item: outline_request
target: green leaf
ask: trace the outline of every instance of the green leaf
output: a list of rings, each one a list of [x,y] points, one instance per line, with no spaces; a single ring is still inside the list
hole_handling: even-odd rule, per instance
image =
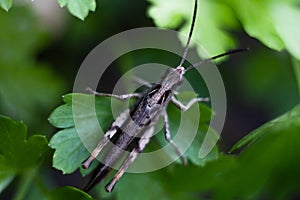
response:
[[[66,198],[74,200],[93,200],[93,198],[91,196],[84,192],[76,188],[72,187],[61,187],[56,189],[55,189],[48,193],[47,198],[47,199],[52,200],[65,200]]]
[[[2,189],[10,182],[15,174],[22,172],[38,165],[45,154],[48,150],[47,145],[47,141],[45,137],[40,135],[34,135],[27,139],[26,140],[27,129],[25,125],[21,122],[16,122],[4,116],[0,116],[0,167],[1,175],[0,173],[1,180],[0,184]]]
[[[285,49],[296,58],[300,60],[300,49],[299,45],[300,23],[298,19],[300,14],[300,10],[296,0],[255,1],[247,0],[221,0],[213,1],[201,0],[199,3],[194,33],[192,39],[202,46],[207,52],[208,56],[216,55],[236,46],[236,40],[229,34],[228,30],[234,30],[238,29],[237,20],[239,20],[245,31],[251,36],[259,40],[266,46],[275,50],[280,50]],[[156,25],[165,28],[176,28],[186,20],[186,22],[179,30],[187,36],[190,26],[192,17],[193,5],[194,1],[148,0],[152,5],[149,10],[149,16],[153,18]],[[198,53],[202,56],[206,56],[204,51],[198,48]],[[186,38],[181,41],[186,44]]]
[[[257,1],[245,0],[241,1],[237,0],[225,0],[226,3],[231,6],[238,17],[247,33],[251,36],[258,39],[265,45],[270,48],[277,50],[287,49],[289,52],[291,54],[300,60],[300,49],[298,44],[299,42],[300,22],[296,19],[299,18],[300,12],[299,6],[297,6],[298,1],[292,0],[284,1],[280,0],[272,1]]]
[[[95,11],[96,7],[96,3],[95,0],[58,0],[59,5],[62,7],[67,6],[68,9],[71,14],[77,17],[82,20],[84,20],[87,16],[90,10],[91,11]]]
[[[11,8],[13,1],[14,0],[0,0],[0,6],[6,11],[7,11]]]
[[[235,1],[224,1],[232,7],[237,14],[243,25],[248,34],[253,37],[260,39],[261,42],[273,49],[280,50],[284,47],[283,41],[278,35],[273,24],[273,20],[269,14],[268,9],[268,1],[253,1],[247,0],[239,1],[233,0]]]
[[[300,18],[300,8],[295,6],[289,5],[283,3],[279,3],[272,6],[271,11],[271,15],[274,21],[274,26],[278,34],[282,39],[287,50],[292,55],[296,58],[300,59],[300,46],[298,45],[300,42],[299,36],[300,34],[300,23],[298,19]]]
[[[289,127],[292,127],[300,124],[300,105],[299,105],[295,107],[295,108],[279,117],[270,121],[247,135],[234,145],[230,151],[234,151],[242,148],[254,142],[263,136],[263,135],[269,133],[267,132],[278,131],[283,130]]]
[[[68,128],[70,129],[65,129],[56,133],[52,138],[49,144],[50,147],[56,150],[53,156],[53,167],[60,170],[65,174],[71,173],[75,171],[81,164],[81,162],[87,158],[89,154],[89,153],[83,145],[81,141],[75,128]]]
[[[197,16],[195,24],[194,35],[193,33],[191,48],[194,42],[195,42],[203,47],[197,49],[199,54],[204,57],[210,57],[224,52],[229,49],[231,49],[236,46],[236,43],[227,30],[232,29],[237,27],[237,22],[233,14],[228,6],[221,3],[212,2],[202,0],[204,1],[199,1]],[[155,24],[160,27],[167,28],[176,28],[183,22],[185,22],[183,26],[178,30],[187,36],[190,28],[192,18],[194,1],[166,0],[148,0],[152,4],[148,13],[150,17],[154,19]],[[184,45],[187,40],[185,36],[181,41]],[[202,52],[204,48],[205,52]]]
[[[48,120],[54,126],[58,128],[68,128],[74,126],[74,122],[72,114],[72,106],[69,104],[65,104],[58,107],[53,111]]]
[[[34,166],[38,164],[45,152],[48,150],[47,145],[47,140],[44,136],[40,135],[36,135],[32,136],[27,140],[26,138],[27,130],[26,126],[21,122],[15,122],[8,118],[1,116],[0,119],[0,151],[3,158],[0,165],[2,169],[6,168],[13,169],[17,171],[21,171],[26,169],[26,168]]]
[[[299,171],[300,165],[299,159],[300,155],[300,139],[299,128],[300,130],[299,105],[297,107],[283,116],[273,121],[272,120],[273,125],[269,123],[260,128],[259,134],[259,138],[251,141],[247,148],[239,156],[238,160],[239,166],[223,177],[223,180],[231,180],[226,182],[226,184],[219,183],[219,190],[226,190],[226,194],[231,194],[232,197],[242,196],[247,197],[252,197],[254,199],[259,199],[258,196],[269,196],[271,200],[275,198],[286,199],[290,199],[294,194],[298,193],[300,184],[300,175]],[[236,186],[243,181],[242,185]],[[231,175],[235,173],[235,177]]]
[[[63,97],[65,104],[55,109],[49,118],[49,121],[55,126],[59,128],[66,128],[56,133],[52,138],[49,144],[51,148],[55,149],[53,160],[53,166],[65,173],[71,173],[81,166],[81,162],[88,157],[89,153],[86,149],[87,148],[91,149],[96,146],[102,136],[98,126],[101,125],[103,131],[107,130],[113,119],[111,108],[111,103],[110,98],[102,97],[100,98],[93,95],[79,94],[68,94]],[[119,106],[121,102],[115,101],[114,105]],[[75,128],[74,117],[76,115],[77,123]],[[78,130],[80,130],[80,134],[79,136]],[[84,143],[86,146],[83,145],[83,141]]]

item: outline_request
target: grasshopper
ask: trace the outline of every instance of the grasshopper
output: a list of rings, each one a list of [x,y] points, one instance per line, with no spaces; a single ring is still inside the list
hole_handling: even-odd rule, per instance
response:
[[[88,168],[97,157],[104,147],[108,145],[109,141],[112,141],[114,145],[106,153],[98,168],[96,175],[85,188],[86,191],[90,190],[93,186],[99,182],[102,182],[114,166],[124,154],[124,150],[129,152],[116,173],[109,183],[105,186],[106,192],[111,192],[118,181],[126,171],[131,163],[133,163],[137,157],[145,148],[154,132],[154,127],[159,118],[163,116],[164,124],[164,135],[166,140],[175,150],[184,165],[187,162],[183,154],[173,141],[170,134],[168,116],[166,110],[167,106],[171,102],[181,110],[184,111],[188,110],[193,104],[204,101],[208,101],[208,98],[193,98],[185,105],[175,98],[176,89],[180,86],[183,81],[183,77],[186,72],[204,63],[226,55],[232,54],[240,51],[244,51],[244,49],[233,50],[201,61],[186,68],[182,67],[187,55],[189,45],[193,31],[197,12],[197,0],[195,0],[192,23],[190,28],[189,35],[180,64],[175,68],[169,68],[156,84],[152,84],[144,82],[148,89],[144,94],[137,93],[117,95],[115,94],[101,93],[88,89],[92,93],[97,96],[107,96],[123,100],[133,98],[138,98],[135,104],[130,110],[128,109],[123,112],[117,117],[93,151],[91,153],[90,157],[85,160],[82,164],[82,168]]]

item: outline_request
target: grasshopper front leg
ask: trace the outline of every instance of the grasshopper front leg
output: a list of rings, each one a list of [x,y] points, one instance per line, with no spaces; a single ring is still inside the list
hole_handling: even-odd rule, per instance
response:
[[[190,100],[187,104],[188,105],[185,105],[174,97],[173,95],[171,99],[171,100],[174,105],[184,112],[188,110],[193,104],[200,102],[208,102],[209,100],[209,98],[208,97],[204,98],[194,98]]]
[[[165,138],[168,143],[173,147],[175,151],[179,156],[184,166],[185,165],[187,164],[187,161],[183,154],[179,149],[178,147],[171,138],[171,136],[169,128],[169,123],[168,116],[166,110],[165,110],[163,114],[164,120],[164,126]]]
[[[90,88],[86,88],[86,90],[93,94],[97,96],[107,97],[111,97],[116,98],[122,100],[124,100],[132,98],[138,98],[142,97],[142,94],[138,93],[123,94],[119,95],[107,93],[104,93],[98,92]]]

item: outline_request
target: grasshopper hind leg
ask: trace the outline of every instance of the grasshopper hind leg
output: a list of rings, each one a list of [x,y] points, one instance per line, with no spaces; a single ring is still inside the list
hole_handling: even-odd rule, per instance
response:
[[[96,159],[98,155],[107,144],[117,133],[118,129],[124,122],[128,116],[129,114],[129,110],[125,110],[120,114],[112,124],[111,128],[108,130],[100,141],[97,146],[92,152],[90,156],[82,163],[82,167],[86,169],[90,167],[91,163]],[[93,186],[99,182],[103,181],[106,176],[111,170],[111,168],[101,163],[99,167],[94,171],[98,171],[97,172],[95,176],[85,188],[85,192],[86,191],[90,190]]]
[[[129,111],[128,109],[124,111],[115,119],[108,131],[105,133],[103,137],[100,141],[97,146],[92,152],[90,156],[82,163],[82,167],[85,169],[89,168],[89,167],[94,159],[95,160],[98,155],[102,150],[103,148],[109,141],[117,132],[118,128],[122,125],[128,116],[129,115]]]
[[[111,181],[105,186],[105,190],[108,192],[113,192],[111,191],[115,188],[114,187],[118,181],[122,176],[128,168],[130,164],[134,162],[138,155],[141,151],[141,149],[139,148],[134,148],[124,162]]]
[[[115,175],[112,179],[105,187],[106,191],[111,193],[115,186],[118,181],[126,171],[130,165],[130,164],[134,162],[137,157],[144,149],[149,142],[150,141],[150,137],[152,136],[154,131],[154,127],[152,126],[147,130],[145,132],[144,137],[139,139],[138,144],[134,147],[130,153],[124,161],[119,169]]]
[[[89,168],[92,162],[96,159],[98,155],[102,150],[104,147],[116,133],[118,128],[118,125],[116,125],[116,121],[111,128],[107,131],[94,150],[92,151],[90,156],[82,163],[82,167],[85,169]]]
[[[104,182],[103,181],[112,169],[112,168],[109,167],[101,163],[95,171],[97,171],[97,174],[96,172],[94,178],[91,179],[89,183],[85,186],[84,191],[88,192],[89,191],[97,184],[100,183]]]

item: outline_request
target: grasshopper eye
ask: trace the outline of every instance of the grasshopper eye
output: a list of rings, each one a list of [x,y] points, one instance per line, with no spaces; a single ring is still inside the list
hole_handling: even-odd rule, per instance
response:
[[[177,72],[181,74],[182,72],[182,70],[181,69],[177,69]]]
[[[177,67],[176,70],[179,74],[184,74],[185,70],[183,67]]]

